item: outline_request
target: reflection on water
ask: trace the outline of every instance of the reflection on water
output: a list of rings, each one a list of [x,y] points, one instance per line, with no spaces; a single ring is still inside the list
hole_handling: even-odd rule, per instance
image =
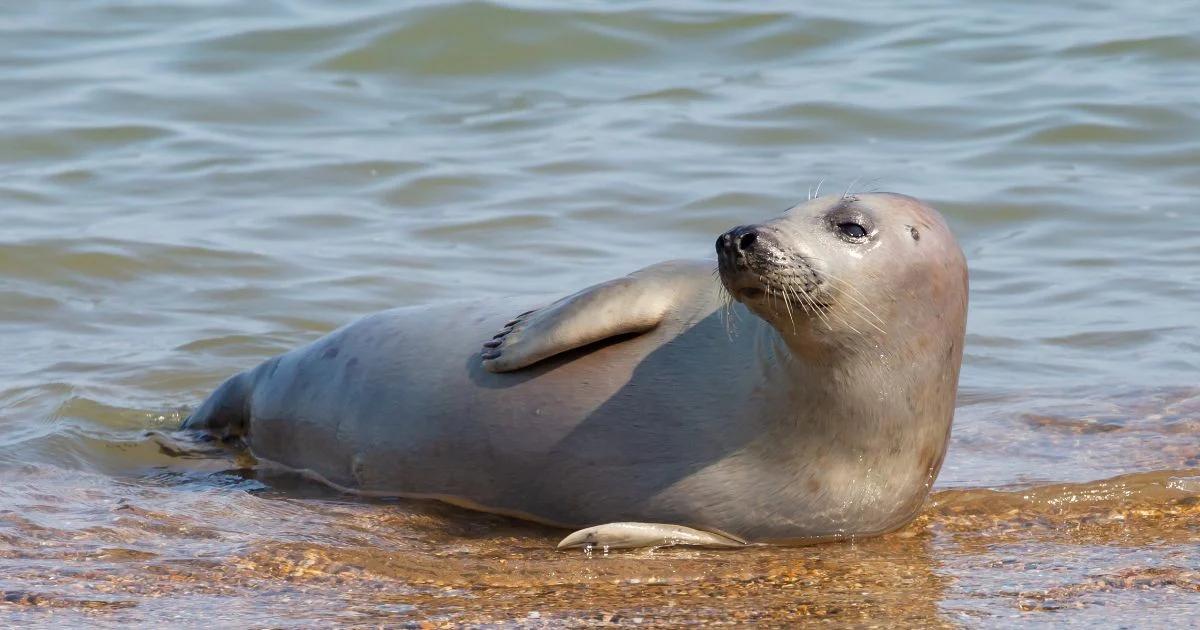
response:
[[[824,618],[845,622],[965,625],[1094,623],[1176,625],[1193,618],[1199,567],[1200,433],[1200,216],[1193,209],[1200,187],[1200,44],[1190,3],[851,3],[835,10],[683,0],[556,5],[539,1],[135,3],[88,1],[64,5],[8,3],[0,13],[0,379],[0,616],[6,625],[214,623],[283,626],[416,621],[580,624]],[[170,433],[222,378],[377,309],[460,297],[573,290],[667,258],[706,256],[716,233],[785,209],[824,179],[824,191],[892,189],[927,198],[947,214],[972,264],[972,307],[955,433],[938,489],[915,524],[891,536],[847,544],[726,552],[667,549],[593,556],[550,551],[562,532],[433,504],[361,500],[251,466],[247,458],[178,444]]]

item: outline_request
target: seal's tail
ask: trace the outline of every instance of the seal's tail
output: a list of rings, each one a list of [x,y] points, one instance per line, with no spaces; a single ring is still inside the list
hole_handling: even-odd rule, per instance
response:
[[[184,422],[181,428],[185,430],[204,431],[222,439],[232,439],[243,435],[248,431],[249,407],[249,399],[251,376],[249,372],[243,372],[227,380],[214,391]]]

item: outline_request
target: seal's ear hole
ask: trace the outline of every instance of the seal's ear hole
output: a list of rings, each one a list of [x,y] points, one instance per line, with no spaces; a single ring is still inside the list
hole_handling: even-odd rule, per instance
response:
[[[914,226],[908,226],[909,231],[914,241],[920,241],[920,233],[918,229]]]

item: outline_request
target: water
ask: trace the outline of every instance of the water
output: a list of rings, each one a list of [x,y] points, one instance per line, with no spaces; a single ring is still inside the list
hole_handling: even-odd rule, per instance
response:
[[[1195,621],[1200,577],[1200,329],[1200,74],[1200,18],[1190,2],[1033,3],[851,2],[820,10],[789,3],[647,2],[220,2],[7,3],[0,8],[0,586],[3,624],[198,624],[307,626],[334,623],[666,623],[818,617],[850,623],[1178,625]],[[896,535],[849,544],[730,553],[677,550],[587,556],[549,551],[559,532],[429,504],[358,500],[220,456],[172,458],[147,431],[169,432],[222,378],[370,312],[398,305],[480,296],[576,289],[667,258],[708,255],[713,236],[733,225],[773,216],[820,183],[823,191],[891,189],[925,198],[946,213],[967,253],[973,275],[969,331],[953,442],[935,494],[916,523]]]

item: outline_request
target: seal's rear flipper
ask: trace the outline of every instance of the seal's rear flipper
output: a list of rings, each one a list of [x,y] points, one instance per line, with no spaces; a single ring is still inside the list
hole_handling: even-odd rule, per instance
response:
[[[225,441],[244,435],[248,429],[248,417],[251,376],[249,372],[243,372],[227,380],[212,393],[184,422],[181,428],[185,430],[202,431],[207,432]]]
[[[513,371],[558,354],[615,336],[645,332],[658,325],[678,299],[678,289],[672,285],[678,281],[677,266],[695,263],[672,261],[651,266],[624,277],[599,284],[566,297],[546,307],[525,313],[512,320],[491,340],[483,344],[482,363],[491,372]]]
[[[557,546],[559,550],[582,547],[625,548],[659,547],[677,545],[683,545],[716,548],[736,548],[748,546],[748,542],[730,534],[696,529],[678,525],[632,522],[617,522],[586,528],[575,532],[563,539]]]

